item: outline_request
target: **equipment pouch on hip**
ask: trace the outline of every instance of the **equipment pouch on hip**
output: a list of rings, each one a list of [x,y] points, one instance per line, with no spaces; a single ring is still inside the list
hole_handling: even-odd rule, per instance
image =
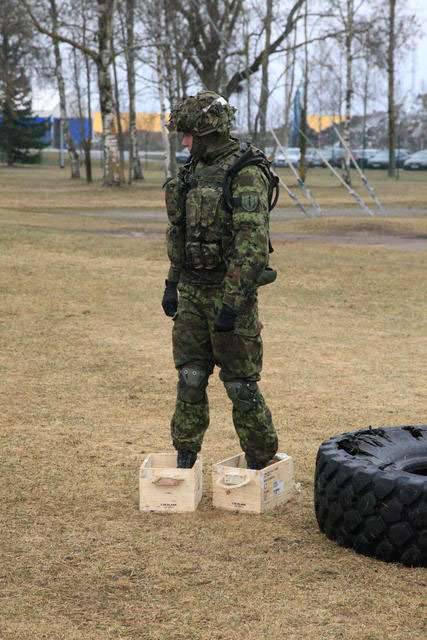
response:
[[[277,271],[273,269],[270,267],[266,267],[264,270],[257,279],[256,283],[257,287],[267,285],[272,283],[276,280],[277,276]]]

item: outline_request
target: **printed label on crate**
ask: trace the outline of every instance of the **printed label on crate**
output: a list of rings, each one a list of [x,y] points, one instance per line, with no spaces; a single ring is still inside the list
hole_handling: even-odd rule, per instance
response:
[[[247,508],[247,504],[245,503],[243,503],[232,501],[231,505],[237,509],[245,509]]]
[[[278,479],[273,482],[273,485],[272,490],[274,495],[280,495],[284,490],[284,481]]]

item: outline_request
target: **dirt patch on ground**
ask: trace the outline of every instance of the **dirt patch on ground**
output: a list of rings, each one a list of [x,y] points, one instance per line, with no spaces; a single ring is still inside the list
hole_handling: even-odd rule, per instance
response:
[[[326,244],[364,246],[375,246],[395,249],[407,251],[422,251],[427,250],[427,236],[422,234],[420,235],[408,235],[404,236],[384,233],[377,233],[370,231],[355,231],[353,232],[338,234],[293,234],[289,233],[273,232],[271,236],[273,240],[277,240],[295,243],[303,242],[308,243],[312,242]]]
[[[346,221],[347,225],[340,224],[337,219],[333,218],[329,220],[323,219],[323,226],[318,233],[311,232],[312,227],[309,220],[306,224],[307,231],[297,233],[278,230],[284,223],[272,222],[271,240],[278,242],[297,243],[317,243],[334,245],[375,246],[406,251],[422,251],[427,250],[427,233],[407,231],[411,226],[407,219],[404,226],[397,221],[385,220],[378,222],[354,222]],[[78,222],[79,218],[74,214],[69,218],[48,214],[48,219],[54,224],[44,224],[40,222],[33,224],[28,223],[26,217],[12,221],[8,220],[3,223],[12,226],[49,232],[96,235],[103,235],[112,237],[131,238],[141,240],[163,239],[166,226],[165,217],[149,215],[143,217],[144,222],[124,226],[118,225],[115,218],[112,222],[109,214],[105,220],[105,224],[100,226],[101,213],[97,218],[98,222],[93,221],[85,226],[79,226]],[[332,219],[334,224],[329,223]]]

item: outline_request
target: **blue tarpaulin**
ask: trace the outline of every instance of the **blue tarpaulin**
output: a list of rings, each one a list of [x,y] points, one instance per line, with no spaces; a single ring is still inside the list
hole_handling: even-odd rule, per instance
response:
[[[32,123],[37,124],[46,124],[46,131],[41,139],[44,144],[60,149],[60,119],[52,116],[45,117],[33,116],[33,117],[25,119],[25,124],[30,127]],[[81,145],[82,141],[90,135],[92,129],[91,124],[88,118],[68,118],[68,125],[74,143],[77,147]],[[0,124],[3,119],[0,115]],[[65,139],[64,141],[64,149],[66,146]]]
[[[88,118],[68,118],[67,120],[72,139],[76,146],[80,146],[85,138],[86,139],[91,135],[91,124]],[[53,118],[53,141],[52,145],[56,148],[60,147],[60,118]],[[64,142],[64,148],[66,145],[65,140]]]

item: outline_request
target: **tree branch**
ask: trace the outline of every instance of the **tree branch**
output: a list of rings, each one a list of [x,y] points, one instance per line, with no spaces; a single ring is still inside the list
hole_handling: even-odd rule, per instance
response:
[[[49,37],[55,41],[70,45],[74,48],[79,50],[91,58],[97,65],[99,62],[99,56],[97,52],[66,36],[54,31],[52,31],[43,26],[34,14],[31,8],[30,3],[26,0],[17,0],[27,11],[36,29],[41,33]]]
[[[265,56],[269,56],[277,50],[280,45],[292,31],[295,25],[297,19],[296,15],[307,0],[296,0],[296,1],[288,16],[284,30],[279,37],[266,48],[258,54],[252,63],[242,70],[235,73],[229,81],[226,87],[226,96],[228,97],[237,90],[241,82],[247,79],[253,74],[257,72],[260,67]]]

